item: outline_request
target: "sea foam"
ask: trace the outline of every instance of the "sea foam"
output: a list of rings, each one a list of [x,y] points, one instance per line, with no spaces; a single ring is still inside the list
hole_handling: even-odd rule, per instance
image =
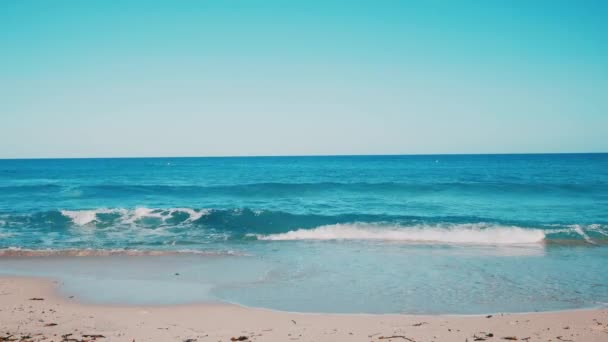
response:
[[[226,251],[199,250],[191,249],[167,250],[154,250],[132,249],[96,249],[90,248],[46,249],[31,249],[16,247],[0,248],[0,258],[5,257],[51,257],[55,256],[60,257],[92,257],[115,256],[155,256],[178,255],[186,255],[215,256],[219,257],[224,256],[247,256],[247,254],[235,252],[230,250]]]
[[[493,245],[514,244],[535,244],[542,243],[545,238],[545,234],[542,230],[523,228],[511,226],[496,226],[481,224],[459,224],[447,226],[438,226],[418,225],[408,227],[393,225],[370,224],[354,223],[352,224],[338,224],[321,226],[313,229],[300,229],[278,234],[262,235],[254,235],[259,240],[283,241],[288,240],[367,240],[421,243],[468,244],[489,244]]]
[[[62,215],[67,217],[72,220],[73,223],[77,225],[85,225],[90,223],[96,221],[98,212],[99,214],[106,213],[111,213],[115,211],[108,209],[96,209],[94,210],[77,210],[73,211],[69,210],[62,210],[60,211]]]
[[[157,209],[140,207],[130,210],[121,208],[109,209],[104,208],[91,210],[62,210],[60,211],[62,215],[68,218],[75,224],[81,226],[96,222],[98,221],[98,214],[115,214],[119,216],[122,223],[131,224],[145,218],[156,218],[163,222],[170,218],[177,213],[185,213],[189,215],[185,222],[191,222],[197,220],[209,212],[205,209],[197,210],[189,208],[179,208]]]

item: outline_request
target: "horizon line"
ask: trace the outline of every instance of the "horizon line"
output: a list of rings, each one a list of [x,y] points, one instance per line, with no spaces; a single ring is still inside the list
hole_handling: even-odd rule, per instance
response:
[[[574,155],[597,154],[608,154],[608,151],[604,152],[510,152],[488,153],[414,153],[392,154],[305,154],[283,155],[228,155],[186,156],[124,156],[102,157],[30,157],[0,158],[0,160],[64,160],[105,159],[156,159],[179,158],[187,159],[188,158],[282,158],[305,157],[367,157],[376,156],[380,157],[401,156],[470,156],[493,155]]]

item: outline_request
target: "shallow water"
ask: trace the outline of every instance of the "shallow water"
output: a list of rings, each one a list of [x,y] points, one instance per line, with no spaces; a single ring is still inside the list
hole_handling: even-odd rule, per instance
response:
[[[554,310],[601,306],[608,301],[608,158],[607,154],[571,155],[385,156],[339,157],[109,159],[67,160],[0,160],[0,270],[2,274],[43,275],[64,279],[62,291],[91,302],[163,304],[212,301],[224,301],[290,311],[368,313],[473,313]]]

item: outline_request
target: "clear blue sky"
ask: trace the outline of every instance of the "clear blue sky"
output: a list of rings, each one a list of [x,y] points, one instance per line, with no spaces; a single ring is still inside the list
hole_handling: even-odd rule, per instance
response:
[[[4,0],[0,2],[0,158],[25,157],[182,156],[228,155],[370,154],[552,152],[607,152],[608,144],[608,1],[122,1],[48,1]]]

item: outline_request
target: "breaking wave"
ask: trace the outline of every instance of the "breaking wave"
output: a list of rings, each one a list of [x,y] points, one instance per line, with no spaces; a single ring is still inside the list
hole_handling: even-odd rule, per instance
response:
[[[267,210],[253,210],[245,208],[152,208],[140,207],[136,208],[107,208],[72,210],[52,210],[27,213],[0,213],[0,249],[15,247],[39,251],[46,248],[76,255],[91,253],[110,254],[116,249],[125,248],[129,251],[120,253],[139,253],[132,250],[145,250],[140,253],[157,253],[149,250],[178,250],[189,249],[196,250],[234,243],[242,244],[258,241],[312,240],[358,240],[428,244],[471,244],[486,245],[553,244],[608,245],[608,225],[604,223],[597,224],[547,223],[503,220],[470,216],[443,216],[431,217],[352,213],[336,215],[304,214]],[[90,252],[87,248],[101,251]]]
[[[188,216],[182,222],[189,222],[197,220],[208,212],[205,210],[196,210],[188,208],[153,209],[141,207],[132,210],[122,209],[123,208],[112,209],[78,210],[61,210],[60,213],[71,220],[75,224],[80,226],[100,221],[100,215],[118,215],[123,223],[132,223],[147,218],[157,219],[163,222],[180,214]]]
[[[424,243],[453,244],[489,244],[493,245],[514,244],[532,244],[543,243],[546,233],[539,229],[528,229],[517,227],[491,226],[480,224],[460,224],[447,227],[435,226],[426,226],[420,225],[411,227],[391,226],[372,224],[334,224],[311,229],[300,229],[284,233],[265,235],[255,235],[256,239],[274,241],[297,240],[367,240]]]

